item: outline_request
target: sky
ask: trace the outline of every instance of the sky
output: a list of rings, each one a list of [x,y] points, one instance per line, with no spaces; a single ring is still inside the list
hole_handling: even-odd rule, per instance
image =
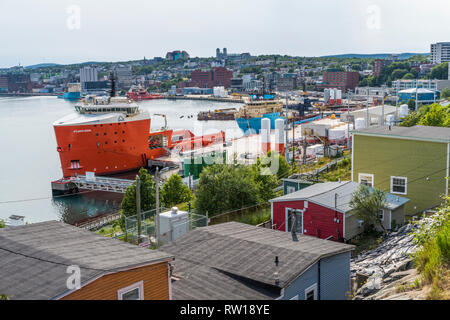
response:
[[[124,61],[165,56],[166,52],[176,50],[185,50],[193,57],[210,57],[215,55],[216,48],[227,48],[229,53],[249,52],[253,55],[266,54],[277,54],[297,56],[318,56],[351,53],[376,53],[429,52],[431,42],[450,41],[449,0],[237,0],[86,0],[0,0],[0,67],[9,67],[20,64],[24,66],[41,63],[55,63],[66,64],[90,61]]]

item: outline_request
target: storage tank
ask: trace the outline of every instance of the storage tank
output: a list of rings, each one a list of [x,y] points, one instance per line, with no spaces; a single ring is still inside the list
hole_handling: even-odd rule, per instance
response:
[[[365,119],[363,118],[359,118],[355,119],[355,130],[359,130],[360,129],[365,128]]]
[[[270,137],[270,128],[271,126],[270,119],[266,118],[262,118],[261,123],[261,146],[262,152],[263,154],[267,154],[267,152],[271,150]]]
[[[402,104],[400,107],[400,118],[402,118],[406,117],[409,113],[409,109],[407,104]]]
[[[275,150],[279,152],[283,156],[285,151],[284,143],[285,145],[284,136],[284,119],[276,119],[275,122]]]
[[[332,143],[338,143],[343,141],[344,139],[345,141],[346,130],[346,126],[342,126],[334,128],[333,128],[328,131],[329,132],[329,136],[328,138],[331,144]]]

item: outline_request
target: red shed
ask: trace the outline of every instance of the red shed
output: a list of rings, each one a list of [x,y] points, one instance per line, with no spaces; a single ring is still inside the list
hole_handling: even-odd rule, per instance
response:
[[[338,241],[342,241],[350,239],[363,231],[362,225],[363,221],[359,220],[353,212],[349,204],[353,193],[359,188],[359,183],[348,181],[346,182],[335,182],[319,183],[292,193],[270,200],[271,204],[271,217],[273,228],[282,231],[290,231],[292,223],[288,217],[292,214],[297,214],[297,233],[318,237],[324,239],[329,239]],[[395,220],[395,225],[402,225],[404,221],[404,205],[409,199],[390,194],[386,194],[387,207],[380,211],[383,223],[386,229],[391,229],[392,221]]]

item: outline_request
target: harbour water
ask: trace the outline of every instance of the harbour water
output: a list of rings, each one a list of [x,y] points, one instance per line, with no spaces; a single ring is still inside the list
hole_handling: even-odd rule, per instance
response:
[[[50,186],[51,181],[61,178],[62,174],[58,154],[56,150],[56,142],[52,124],[57,120],[73,111],[74,102],[68,101],[54,97],[31,97],[21,98],[0,98],[0,219],[6,219],[12,214],[25,216],[25,220],[30,223],[51,220],[60,220],[70,223],[90,217],[119,210],[122,195],[118,194],[102,192],[89,192],[77,195],[58,197],[52,197]],[[224,130],[228,139],[242,136],[242,132],[238,127],[235,121],[197,121],[197,112],[230,107],[240,108],[238,104],[231,105],[219,102],[180,100],[151,100],[139,102],[140,107],[148,110],[152,116],[151,129],[156,131],[164,125],[164,119],[153,114],[166,114],[169,128],[174,129],[187,129],[192,131],[197,135],[205,134]]]

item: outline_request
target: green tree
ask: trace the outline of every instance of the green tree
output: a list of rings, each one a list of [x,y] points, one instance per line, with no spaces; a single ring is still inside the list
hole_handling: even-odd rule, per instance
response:
[[[419,113],[417,112],[413,112],[409,114],[408,114],[399,125],[400,126],[407,127],[411,127],[417,125],[419,122],[421,117]]]
[[[438,104],[433,104],[428,110],[424,116],[420,118],[419,125],[430,126],[436,126],[440,127],[444,126],[445,121],[446,122],[448,115],[445,108]]]
[[[277,152],[269,151],[266,156],[265,156],[261,158],[261,162],[263,166],[267,168],[271,167],[273,172],[273,170],[277,171],[271,173],[276,174],[278,179],[285,178],[287,178],[291,172],[291,168],[284,156],[278,154]]]
[[[141,168],[138,174],[140,178],[141,212],[144,212],[155,208],[156,199],[155,194],[156,189],[156,185],[152,177],[145,168]],[[120,224],[123,231],[125,226],[124,224],[125,216],[132,216],[136,215],[137,211],[136,202],[136,181],[127,188],[121,204],[121,217]]]
[[[441,94],[441,98],[445,99],[450,98],[450,90],[447,86],[446,88],[442,90]]]
[[[251,205],[257,204],[260,201],[258,184],[254,181],[254,175],[251,171],[250,167],[242,165],[235,165],[215,164],[205,168],[201,173],[198,185],[195,192],[194,205],[197,211],[201,213],[207,212],[212,215],[230,210],[242,208]]]
[[[438,79],[443,80],[448,79],[448,62],[446,62],[441,64],[440,64],[432,68],[430,72],[427,76],[427,78],[432,79]]]
[[[415,78],[414,74],[410,73],[407,73],[401,78],[405,80],[410,80],[415,79]]]
[[[182,179],[178,174],[173,174],[164,184],[161,191],[161,201],[165,207],[170,207],[174,205],[186,202],[191,200],[192,196],[191,191],[187,185],[183,184]]]
[[[3,221],[5,220],[0,219],[0,228],[5,228],[6,226],[5,222]]]
[[[354,211],[357,217],[363,220],[366,226],[373,225],[371,224],[380,226],[384,231],[385,229],[380,217],[380,211],[387,206],[386,194],[384,191],[376,189],[372,189],[364,185],[361,185],[358,190],[353,193],[350,202],[350,206]]]
[[[253,176],[254,181],[257,183],[260,197],[263,201],[267,201],[275,197],[274,189],[278,186],[278,181],[277,176],[273,174],[267,166],[262,164],[260,158],[258,158],[256,163],[251,166],[251,169]]]
[[[408,104],[408,108],[411,110],[415,110],[416,106],[416,103],[414,99],[409,99],[407,103]]]

